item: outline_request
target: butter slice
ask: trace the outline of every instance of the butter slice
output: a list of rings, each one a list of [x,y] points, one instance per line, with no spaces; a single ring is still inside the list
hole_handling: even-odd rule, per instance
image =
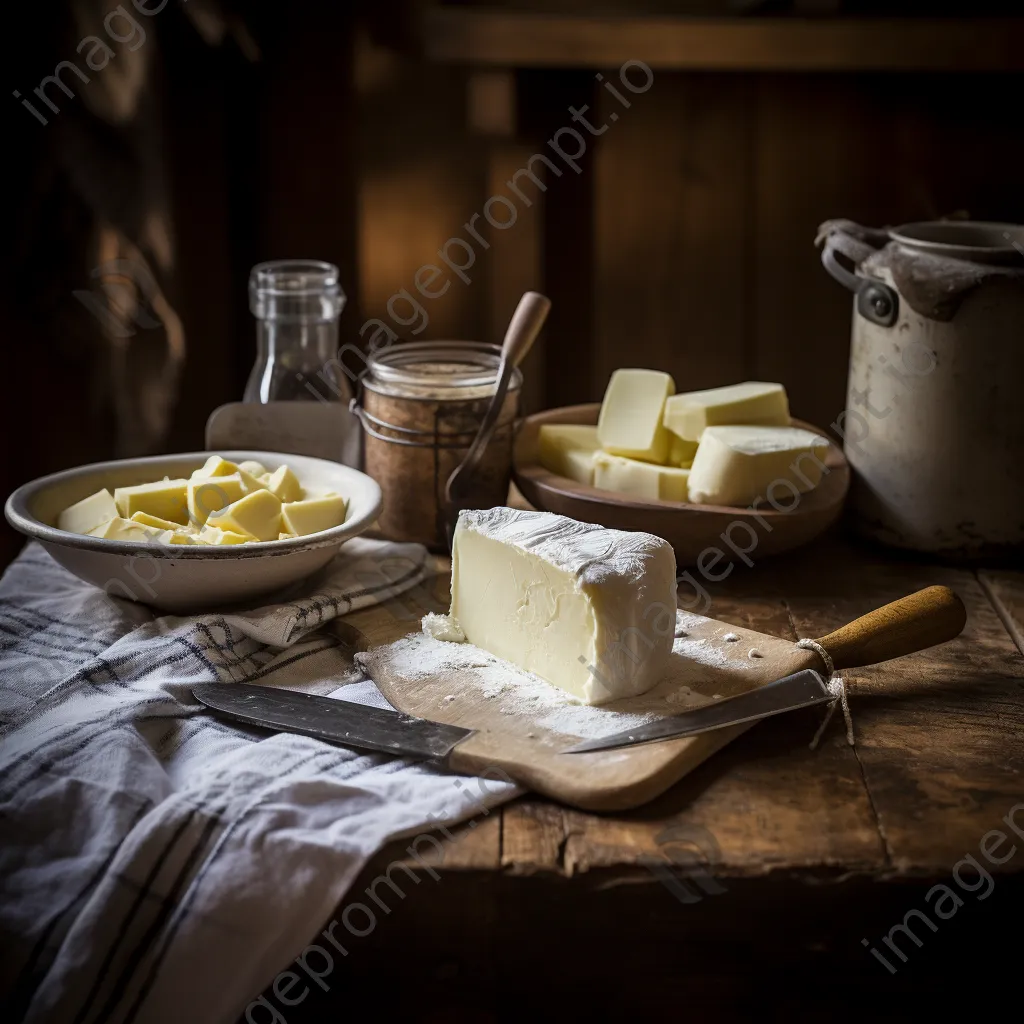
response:
[[[686,468],[658,465],[599,452],[594,457],[594,487],[622,493],[641,498],[681,502],[688,502],[688,479],[691,471]]]
[[[600,447],[596,426],[572,424],[548,424],[540,426],[539,437],[539,462],[551,472],[587,485],[592,485],[594,472],[593,465],[594,454]]]
[[[239,464],[237,474],[241,480],[244,493],[250,493],[256,490],[267,489],[267,484],[263,479],[251,473],[244,469]]]
[[[194,477],[187,482],[186,490],[189,519],[197,527],[202,527],[212,513],[220,510],[243,497],[246,493],[240,473],[208,477]]]
[[[119,516],[114,498],[108,489],[105,488],[71,505],[59,514],[57,524],[58,529],[77,534],[88,534],[93,530]]]
[[[114,489],[114,499],[120,516],[128,520],[137,512],[141,512],[182,525],[186,522],[188,513],[186,494],[187,481],[183,479],[165,480]]]
[[[197,538],[199,543],[209,545],[228,545],[243,544],[256,538],[242,534],[237,532],[224,530],[206,524],[200,531]]]
[[[191,475],[191,479],[197,479],[203,477],[224,476],[231,475],[237,472],[239,467],[217,455],[211,455],[204,464],[203,466],[195,470]]]
[[[343,497],[336,495],[322,497],[287,503],[282,506],[282,528],[296,536],[305,536],[341,525],[345,519],[347,503]]]
[[[295,502],[302,500],[304,496],[302,487],[292,470],[286,465],[280,465],[266,480],[265,486],[280,499],[282,503]]]
[[[686,468],[690,468],[698,447],[698,442],[686,440],[672,433],[668,461],[670,465]]]
[[[790,422],[788,400],[782,384],[762,382],[746,382],[740,384],[671,396],[665,403],[664,424],[673,433],[686,440],[694,442],[700,441],[704,428],[715,425],[773,425],[788,426]]]
[[[502,508],[461,512],[454,537],[451,614],[468,641],[537,675],[590,705],[647,692],[663,677],[671,653],[675,623],[675,556],[668,542],[648,534],[616,531],[551,514]]]
[[[657,463],[664,463],[668,457],[670,445],[670,434],[662,422],[666,399],[676,389],[672,377],[667,373],[643,369],[620,369],[613,373],[605,393],[598,421],[598,435],[601,447],[610,453]]]
[[[191,525],[183,526],[139,511],[132,516],[131,521],[143,527],[146,531],[148,541],[171,545],[192,544],[196,542],[196,537]]]
[[[250,493],[220,510],[210,514],[207,520],[207,524],[223,530],[244,535],[248,534],[260,541],[276,540],[281,530],[281,504],[277,497],[268,490],[261,489]]]
[[[775,505],[789,509],[795,502],[794,490],[804,494],[818,485],[825,469],[824,461],[829,443],[826,438],[800,428],[784,427],[718,426],[705,428],[689,477],[690,501],[698,503],[747,506],[759,500],[769,499]]]
[[[154,543],[158,541],[159,537],[154,531],[123,517],[115,517],[115,518],[90,531],[88,536],[111,540],[131,542]]]
[[[179,524],[144,512],[136,512],[131,517],[131,521],[142,526],[157,530],[166,531],[177,531],[183,528]]]

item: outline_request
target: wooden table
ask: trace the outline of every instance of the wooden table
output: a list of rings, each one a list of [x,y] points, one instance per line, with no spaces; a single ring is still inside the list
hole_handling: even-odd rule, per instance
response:
[[[968,607],[968,625],[958,641],[911,657],[847,674],[857,745],[849,747],[838,715],[817,750],[808,749],[821,713],[796,713],[764,722],[721,752],[655,802],[634,812],[597,816],[526,796],[431,842],[420,842],[421,864],[407,856],[408,839],[383,851],[352,886],[349,899],[374,909],[376,922],[367,937],[350,940],[342,984],[302,1004],[311,1020],[343,1001],[340,989],[374,984],[382,1006],[439,1020],[522,1019],[557,1009],[634,1019],[671,1008],[701,1020],[768,1019],[907,1019],[926,1008],[950,1009],[960,991],[986,977],[989,991],[1015,977],[1024,886],[1024,573],[953,568],[897,557],[835,537],[794,556],[765,561],[709,587],[714,617],[789,638],[816,637],[887,601],[938,582],[955,588]],[[439,575],[395,611],[412,626],[421,609],[443,603],[448,579]],[[968,892],[953,881],[953,867],[969,854],[991,871],[994,888]],[[1013,839],[993,852],[1013,857],[994,868],[978,852],[984,836],[999,827]],[[904,961],[881,940],[913,910],[927,911],[935,931],[916,914],[906,919],[917,938],[891,933]],[[380,880],[374,890],[386,911],[365,891],[388,870],[402,896]],[[964,904],[939,903],[938,883],[951,886]],[[1018,837],[1001,821],[1017,805]],[[965,887],[976,883],[966,864],[960,870]],[[895,974],[871,954],[871,947],[886,957]]]

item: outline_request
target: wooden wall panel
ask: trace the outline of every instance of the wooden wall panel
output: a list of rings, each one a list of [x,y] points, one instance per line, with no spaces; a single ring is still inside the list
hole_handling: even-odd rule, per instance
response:
[[[823,76],[789,75],[757,78],[754,162],[756,194],[752,257],[754,285],[752,319],[755,377],[786,383],[795,415],[827,428],[844,407],[853,298],[825,273],[813,241],[818,224],[829,218],[846,217],[869,225],[881,226],[968,212],[977,218],[1024,219],[1024,194],[1019,186],[1024,165],[1024,139],[1019,118],[1007,118],[1005,100],[1015,79],[1005,77],[897,75]]]
[[[595,311],[593,298],[596,285],[592,262],[595,234],[593,203],[597,149],[591,142],[577,164],[578,174],[553,152],[549,143],[560,129],[571,126],[570,106],[584,112],[594,107],[595,77],[590,71],[528,70],[517,73],[518,129],[525,145],[551,160],[556,170],[545,174],[543,234],[541,252],[545,290],[553,302],[542,341],[544,378],[539,389],[539,398],[545,408],[591,401]],[[572,152],[569,141],[563,134],[563,150]],[[534,166],[540,170],[544,166],[538,161]],[[522,178],[522,187],[532,187]]]
[[[358,124],[360,292],[363,317],[383,319],[406,340],[483,339],[489,327],[488,253],[477,243],[475,264],[467,270],[468,284],[448,273],[429,287],[437,291],[451,278],[451,286],[438,298],[426,299],[416,291],[415,274],[425,264],[439,265],[438,250],[454,235],[472,242],[463,225],[481,211],[487,188],[487,145],[467,132],[464,70],[428,64],[395,55],[362,39],[357,47]],[[429,316],[429,325],[418,335],[395,323],[388,315],[387,302],[402,288],[418,298]],[[398,300],[394,305],[401,319],[412,319],[409,304]]]
[[[737,76],[658,73],[648,92],[632,97],[628,111],[603,90],[601,112],[605,121],[615,112],[620,117],[601,138],[596,173],[594,274],[596,279],[594,357],[590,370],[590,398],[599,400],[611,371],[622,365],[651,366],[672,373],[680,390],[703,388],[744,379],[750,362],[745,339],[750,267],[748,255],[752,239],[749,81]]]
[[[758,78],[754,154],[756,193],[753,247],[754,284],[752,318],[755,378],[781,381],[788,388],[793,415],[825,427],[844,409],[852,303],[851,295],[825,273],[813,241],[819,224],[830,217],[847,217],[868,224],[883,224],[898,205],[891,186],[892,115],[883,100],[885,91],[876,77],[790,76]]]
[[[506,230],[491,230],[486,236],[493,247],[488,255],[490,291],[489,299],[490,315],[486,340],[501,343],[513,312],[523,293],[528,290],[545,291],[543,268],[543,233],[546,196],[525,179],[519,179],[519,186],[532,204],[528,206],[508,188],[507,183],[537,150],[533,147],[510,141],[492,143],[487,186],[487,196],[501,195],[510,198],[516,206],[516,221]],[[520,407],[523,412],[532,413],[546,407],[547,328],[544,330],[520,367],[523,377]]]

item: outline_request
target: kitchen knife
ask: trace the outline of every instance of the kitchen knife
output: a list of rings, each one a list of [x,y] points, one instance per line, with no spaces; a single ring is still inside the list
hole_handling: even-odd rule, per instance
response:
[[[657,740],[692,735],[743,723],[797,709],[829,702],[835,698],[817,671],[807,669],[733,697],[710,702],[690,711],[663,718],[639,727],[581,743],[568,749],[565,753],[580,753],[612,749]]]
[[[488,763],[468,750],[455,749],[476,731],[365,705],[270,687],[231,683],[195,685],[191,690],[202,704],[251,725],[302,734],[350,747],[420,758],[471,774]],[[850,668],[898,657],[954,638],[963,628],[966,612],[958,597],[946,587],[928,588],[867,614],[817,641],[829,654],[836,669]],[[575,746],[564,753],[594,751],[707,731],[833,700],[819,673],[805,669],[760,688],[637,728]]]
[[[327,697],[257,685],[226,683],[196,685],[191,688],[194,696],[209,708],[251,725],[302,734],[341,745],[444,763],[456,745],[476,731],[410,716],[399,712]]]

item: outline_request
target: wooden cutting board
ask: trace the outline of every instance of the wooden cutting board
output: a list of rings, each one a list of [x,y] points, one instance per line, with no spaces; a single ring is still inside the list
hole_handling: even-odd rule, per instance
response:
[[[662,716],[745,691],[805,668],[824,669],[819,655],[789,641],[696,615],[681,614],[669,672],[664,680],[648,694],[596,708],[577,705],[548,684],[532,684],[535,700],[518,685],[509,685],[505,664],[470,645],[444,644],[453,660],[442,672],[433,670],[440,643],[419,634],[419,618],[428,611],[447,611],[447,580],[439,580],[432,593],[424,590],[347,617],[346,622],[360,631],[369,649],[359,658],[388,701],[406,714],[478,730],[454,749],[449,763],[454,770],[495,778],[509,777],[535,791],[586,810],[609,811],[629,809],[653,799],[750,726],[742,725],[693,736],[586,754],[564,754],[576,742],[637,725],[636,715]],[[850,667],[894,657],[953,638],[964,625],[963,606],[952,592],[936,586],[879,610],[829,636],[829,648],[838,667]]]

